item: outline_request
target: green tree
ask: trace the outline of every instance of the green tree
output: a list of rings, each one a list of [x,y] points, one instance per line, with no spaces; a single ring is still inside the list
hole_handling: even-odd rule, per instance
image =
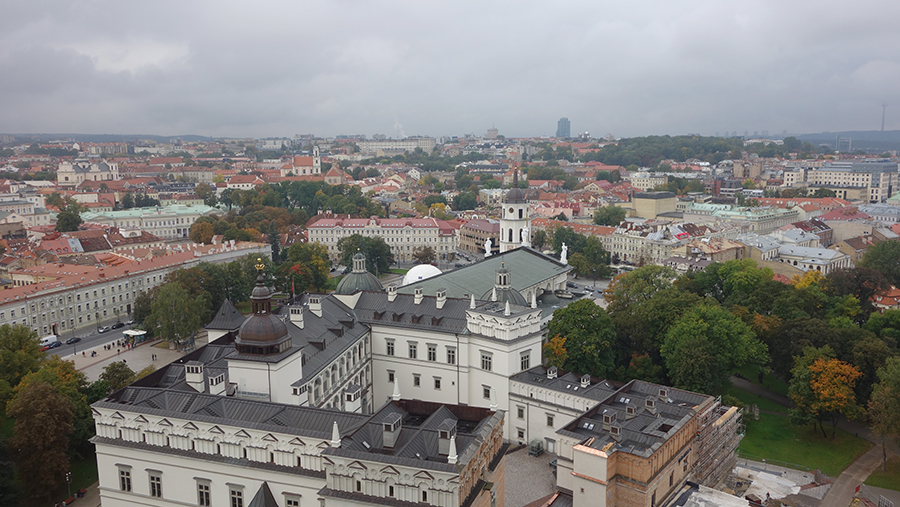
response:
[[[614,316],[619,312],[626,310],[630,305],[649,300],[656,292],[672,287],[672,280],[676,278],[676,273],[673,269],[661,266],[650,265],[620,275],[614,278],[603,293],[608,304],[607,311]]]
[[[617,206],[611,205],[606,206],[602,206],[595,211],[593,217],[594,224],[606,226],[617,226],[626,218],[626,210]]]
[[[15,463],[18,480],[25,494],[34,504],[50,501],[50,493],[63,483],[65,473],[69,470],[68,437],[73,428],[74,408],[70,400],[58,392],[47,382],[32,382],[7,406],[7,415],[16,420],[13,435],[9,442],[10,453]]]
[[[152,302],[150,315],[145,319],[146,328],[157,336],[171,343],[179,344],[187,338],[201,326],[201,316],[208,314],[207,308],[209,301],[202,295],[192,298],[186,289],[179,283],[170,282],[160,286],[160,290],[156,298]]]
[[[193,242],[206,245],[205,244],[210,244],[214,233],[213,225],[208,222],[203,222],[197,221],[191,226],[189,234],[190,238]]]
[[[123,196],[121,204],[124,209],[129,209],[135,206],[134,198],[130,192],[128,192]]]
[[[540,230],[535,231],[532,238],[532,245],[538,250],[542,249],[547,242],[547,233],[542,229],[538,229]]]
[[[58,232],[68,232],[77,231],[79,227],[83,222],[79,212],[64,211],[57,214],[57,222],[54,230]]]
[[[886,439],[892,437],[896,440],[900,435],[900,357],[891,357],[886,360],[884,367],[878,369],[877,374],[879,382],[875,384],[868,405],[868,413],[871,427],[881,438],[883,457],[882,471],[885,469],[887,456],[886,451]]]
[[[283,288],[284,292],[290,292],[295,287],[300,291],[310,290],[315,291],[324,290],[329,278],[331,263],[325,246],[319,243],[295,243],[285,250],[286,259],[279,269],[278,273],[284,283]]]
[[[599,239],[595,236],[588,236],[585,241],[581,252],[576,252],[569,257],[568,262],[575,270],[578,274],[586,276],[596,280],[596,278],[609,276],[610,272],[609,264],[610,260],[610,255],[603,247]]]
[[[715,305],[701,305],[688,310],[668,331],[661,350],[670,378],[676,387],[711,394],[722,394],[730,385],[730,375],[738,369],[748,365],[764,365],[768,360],[766,345],[758,340],[750,327],[722,307]]]
[[[413,258],[417,263],[422,264],[429,264],[436,261],[436,256],[435,252],[433,248],[429,246],[418,246],[413,252]]]
[[[120,361],[116,361],[104,367],[99,379],[107,384],[108,390],[107,394],[115,392],[131,384],[135,379],[135,372],[125,363]]]
[[[893,286],[900,286],[900,240],[889,240],[879,242],[869,247],[861,260],[857,265],[861,267],[873,269],[880,272]]]
[[[614,369],[614,355],[612,346],[615,339],[615,332],[612,321],[607,313],[590,299],[582,299],[554,311],[553,317],[548,325],[548,335],[565,337],[564,347],[567,353],[565,369],[581,373],[587,373],[600,377],[608,377]]]
[[[12,391],[27,374],[37,371],[44,358],[44,354],[40,349],[39,339],[36,333],[26,326],[5,324],[0,327],[0,405],[5,405],[12,395]]]
[[[366,256],[366,264],[367,270],[375,274],[385,273],[390,269],[390,265],[394,263],[394,258],[389,246],[381,237],[367,237],[357,234],[342,238],[337,242],[337,247],[341,254],[341,264],[347,267],[352,267],[352,256],[361,251]]]

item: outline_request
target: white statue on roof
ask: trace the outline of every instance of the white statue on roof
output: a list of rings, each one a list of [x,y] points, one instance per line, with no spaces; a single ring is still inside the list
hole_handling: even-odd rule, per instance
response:
[[[567,246],[564,241],[562,244],[560,262],[564,264],[567,264]]]
[[[484,245],[485,251],[485,257],[487,257],[491,256],[492,243],[492,239],[488,237],[485,241]]]
[[[526,247],[530,247],[530,228],[526,226],[520,232],[521,242],[521,246]]]

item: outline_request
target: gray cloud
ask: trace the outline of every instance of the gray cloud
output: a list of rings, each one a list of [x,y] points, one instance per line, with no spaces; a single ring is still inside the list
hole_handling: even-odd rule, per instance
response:
[[[761,130],[799,132],[880,128],[881,103],[889,103],[887,128],[900,128],[900,32],[894,27],[900,4],[884,0],[870,1],[848,9],[845,3],[705,0],[690,2],[381,2],[335,1],[320,4],[308,2],[161,1],[141,4],[103,0],[75,3],[48,0],[8,3],[0,23],[0,132],[190,133],[220,136],[290,136],[294,134],[397,133],[439,135],[481,132],[493,124],[509,136],[552,135],[559,116],[571,118],[573,130],[624,136],[671,133]]]

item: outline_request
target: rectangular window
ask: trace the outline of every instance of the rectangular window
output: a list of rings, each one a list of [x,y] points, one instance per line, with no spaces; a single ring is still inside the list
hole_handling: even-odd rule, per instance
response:
[[[119,469],[120,487],[120,491],[132,492],[131,475],[130,469],[121,468]]]
[[[518,419],[524,419],[524,411],[525,413],[524,407],[520,406],[517,406],[517,415]]]
[[[521,353],[520,358],[520,370],[524,371],[530,369],[530,351],[526,351]]]
[[[428,347],[427,351],[428,357],[427,356],[428,361],[436,361],[436,352],[437,346],[435,345],[430,345],[426,346]]]
[[[210,492],[210,487],[209,483],[198,483],[197,487],[198,495],[198,505],[202,507],[208,507],[211,505]]]
[[[293,496],[289,497],[286,497],[285,502],[285,506],[288,507],[298,507],[300,506],[300,502],[299,497]]]
[[[151,473],[149,477],[150,485],[150,497],[162,498],[162,491],[161,476],[157,473]]]
[[[409,358],[414,359],[418,358],[417,357],[417,343],[411,342],[409,344]]]
[[[449,348],[448,346],[447,351],[447,363],[452,365],[457,363],[456,362],[456,349],[454,348]]]
[[[420,375],[418,374],[413,374],[413,386],[416,387],[420,387]]]
[[[230,501],[231,499],[230,507],[243,507],[243,492],[241,489],[231,488],[230,491]]]
[[[547,426],[549,427],[553,427],[554,420],[554,416],[550,415],[548,415],[546,416],[547,420]]]
[[[394,340],[387,340],[386,343],[387,350],[386,355],[391,356],[395,355],[394,347],[395,345]]]
[[[491,388],[488,386],[483,386],[483,395],[484,399],[490,399],[491,393]]]
[[[520,440],[525,438],[525,430],[521,428],[518,428],[517,431],[517,436]]]
[[[435,377],[434,380],[434,386],[435,390],[440,390],[441,388],[441,378],[437,377]]]
[[[490,371],[492,370],[492,356],[490,353],[486,353],[482,352],[481,355],[481,367],[483,370]]]
[[[395,372],[391,370],[388,370],[388,381],[389,383],[393,383],[394,382]]]

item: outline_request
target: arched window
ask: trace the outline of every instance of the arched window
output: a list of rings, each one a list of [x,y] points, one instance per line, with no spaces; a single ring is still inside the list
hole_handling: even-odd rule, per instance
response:
[[[508,237],[509,237],[508,241],[511,242],[513,242],[513,230],[511,227],[508,232]]]

